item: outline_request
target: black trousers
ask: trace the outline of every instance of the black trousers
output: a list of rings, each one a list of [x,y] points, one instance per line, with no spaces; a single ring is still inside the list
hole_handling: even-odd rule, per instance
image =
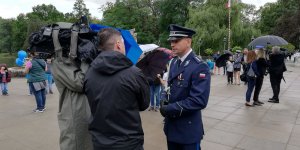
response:
[[[270,79],[271,85],[273,92],[273,97],[271,97],[275,100],[279,100],[278,96],[279,96],[280,91],[280,87],[281,81],[283,77],[283,74],[270,74]]]
[[[259,96],[263,83],[264,77],[259,76],[259,77],[256,78],[255,88],[254,93],[253,99],[254,101],[258,101],[259,100]]]
[[[231,83],[233,83],[233,72],[228,72],[227,70],[227,76],[228,84]]]

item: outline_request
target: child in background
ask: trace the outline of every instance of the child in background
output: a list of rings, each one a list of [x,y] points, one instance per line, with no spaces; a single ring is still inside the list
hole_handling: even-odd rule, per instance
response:
[[[10,79],[7,67],[6,66],[2,66],[0,69],[0,83],[2,94],[2,95],[7,96],[8,96],[8,92],[7,85],[9,81],[10,83]]]
[[[226,85],[233,84],[233,60],[232,56],[230,56],[228,61],[226,62],[227,72],[227,76],[228,84]]]

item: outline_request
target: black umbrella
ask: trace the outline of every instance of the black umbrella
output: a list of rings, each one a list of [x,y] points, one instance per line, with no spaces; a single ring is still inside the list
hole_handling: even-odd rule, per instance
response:
[[[281,37],[272,35],[265,35],[267,36],[262,36],[255,39],[250,43],[249,44],[248,46],[253,47],[259,46],[263,46],[265,47],[269,45],[273,46],[286,45],[289,43]]]
[[[157,76],[157,74],[159,74],[163,73],[164,70],[166,70],[166,65],[172,57],[171,56],[169,52],[170,50],[165,49],[161,50],[157,49],[147,53],[136,65],[137,67],[141,69],[145,76],[152,80],[153,82]]]
[[[222,54],[216,61],[217,62],[215,62],[217,67],[221,67],[226,66],[226,63],[230,56],[232,56],[232,54],[230,53],[224,53],[226,54]]]

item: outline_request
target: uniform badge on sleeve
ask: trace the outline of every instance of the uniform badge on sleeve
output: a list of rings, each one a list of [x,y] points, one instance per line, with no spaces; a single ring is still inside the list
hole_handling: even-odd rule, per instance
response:
[[[199,77],[202,79],[204,79],[206,76],[206,74],[200,73]]]

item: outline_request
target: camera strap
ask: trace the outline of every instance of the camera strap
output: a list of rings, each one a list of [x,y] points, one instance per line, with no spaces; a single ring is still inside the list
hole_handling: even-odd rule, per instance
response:
[[[73,61],[76,57],[77,59],[77,52],[78,38],[79,26],[76,24],[75,23],[72,27],[70,46],[70,52],[69,56]]]
[[[62,59],[62,48],[58,38],[59,30],[60,30],[59,26],[55,26],[52,31],[52,36],[54,47],[56,58]]]

